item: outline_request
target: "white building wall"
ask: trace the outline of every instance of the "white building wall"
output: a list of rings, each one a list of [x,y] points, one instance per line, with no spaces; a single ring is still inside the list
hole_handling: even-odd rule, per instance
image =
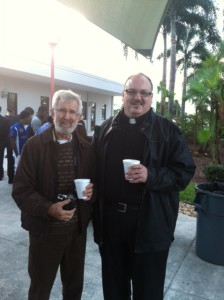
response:
[[[45,84],[36,83],[31,81],[27,81],[19,79],[4,77],[1,76],[0,81],[0,91],[3,91],[7,86],[7,91],[9,92],[16,93],[17,95],[17,113],[20,113],[24,108],[28,106],[32,107],[36,112],[40,104],[40,97],[43,96],[49,97],[49,85]],[[0,105],[1,107],[2,105],[2,115],[3,115],[7,108],[7,98],[2,98],[1,96]]]
[[[7,86],[7,92],[17,93],[17,113],[19,114],[25,107],[29,106],[33,108],[36,113],[41,102],[41,96],[50,97],[50,84],[41,83],[3,76],[0,76],[0,91],[4,91]],[[96,109],[95,124],[99,125],[103,122],[102,115],[102,106],[106,103],[106,118],[108,118],[112,115],[113,111],[113,96],[98,94],[92,92],[80,91],[76,89],[71,89],[75,92],[80,93],[82,101],[87,102],[87,120],[84,120],[87,128],[88,135],[92,135],[94,130],[91,130],[91,102],[96,103]],[[2,107],[2,115],[4,115],[6,111],[7,107],[7,98],[2,97],[0,92],[0,106]],[[69,83],[66,87],[58,85],[55,85],[55,91],[59,89],[69,89]]]
[[[92,136],[93,130],[91,130],[91,107],[92,103],[96,103],[95,126],[96,125],[101,125],[101,124],[104,120],[102,117],[102,108],[105,103],[106,105],[106,118],[109,118],[113,113],[113,96],[106,95],[93,93],[94,92],[85,92],[81,91],[80,93],[82,101],[85,101],[87,104],[87,115],[90,117],[86,119],[88,120],[84,120],[86,125],[87,130],[90,136],[91,134]]]

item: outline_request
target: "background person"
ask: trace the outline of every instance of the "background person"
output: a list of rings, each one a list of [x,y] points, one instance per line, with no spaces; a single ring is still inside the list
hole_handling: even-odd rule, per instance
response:
[[[10,139],[11,147],[15,155],[15,168],[18,166],[19,160],[21,156],[22,150],[24,145],[27,141],[28,137],[28,133],[27,126],[29,123],[31,119],[30,113],[28,111],[24,110],[19,114],[19,121],[11,126],[10,129]]]
[[[126,300],[131,299],[131,289],[134,300],[163,300],[163,293],[167,259],[175,228],[178,213],[179,197],[179,191],[184,189],[194,175],[195,167],[185,140],[178,127],[173,123],[155,113],[151,107],[152,99],[152,81],[145,75],[140,73],[127,78],[122,94],[123,108],[116,116],[104,122],[101,127],[95,129],[94,146],[96,148],[99,173],[98,183],[99,193],[93,218],[95,241],[99,244],[102,262],[103,291],[105,300]],[[133,159],[140,160],[141,164],[133,165],[125,175],[122,162],[123,159]]]
[[[11,184],[13,183],[14,174],[15,170],[15,159],[13,155],[13,150],[11,144],[10,137],[10,133],[8,137],[7,150],[7,156],[6,154],[7,161],[7,165],[8,165],[7,169],[8,179],[8,183]],[[16,123],[19,122],[19,115],[14,115],[11,109],[7,108],[5,115],[5,117],[8,121],[10,125],[10,127]],[[23,110],[27,110],[30,114],[30,116],[31,118],[34,113],[34,111],[31,107],[27,107]],[[29,131],[28,126],[27,128],[25,124],[25,128],[27,132],[28,130],[28,138],[29,136]]]
[[[9,135],[10,124],[8,120],[4,117],[1,114],[1,105],[0,108],[0,181],[3,180],[4,176],[4,166],[3,168],[4,156],[5,150],[7,147]]]
[[[25,107],[24,111],[25,110],[29,112],[31,117],[34,115],[34,111],[32,107]]]
[[[31,124],[30,124],[33,132],[33,136],[36,132],[38,128],[39,129],[47,120],[48,114],[48,107],[46,105],[42,105],[40,106],[39,106],[37,114],[32,117]]]
[[[28,140],[24,147],[19,166],[15,175],[12,195],[22,214],[22,227],[29,231],[29,259],[28,268],[31,281],[28,300],[48,300],[58,270],[60,265],[60,270],[63,289],[63,300],[80,300],[82,295],[84,271],[84,263],[86,243],[86,231],[92,213],[93,189],[93,183],[89,184],[84,193],[87,199],[75,202],[74,179],[79,178],[88,178],[94,181],[96,163],[94,152],[91,145],[79,137],[75,131],[76,126],[82,112],[82,102],[78,95],[69,90],[59,90],[53,95],[51,114],[54,121],[54,125]]]
[[[7,108],[5,115],[5,117],[9,124],[8,138],[7,139],[6,154],[5,158],[7,158],[7,167],[8,183],[11,184],[13,183],[14,176],[14,172],[15,168],[14,167],[15,159],[13,155],[13,151],[11,146],[10,135],[10,127],[15,123],[19,121],[19,116],[15,116],[12,111],[11,109]]]
[[[33,136],[34,134],[33,130],[31,126],[31,121],[33,117],[34,113],[34,111],[32,107],[25,107],[24,111],[25,110],[28,111],[30,114],[31,118],[29,123],[27,127],[28,137],[29,138]]]
[[[47,122],[43,124],[40,128],[38,128],[35,134],[36,135],[41,133],[47,129],[53,124],[53,120],[52,116],[48,116],[47,121]]]
[[[76,131],[79,135],[81,137],[85,140],[89,142],[89,138],[88,138],[86,129],[84,120],[82,119],[80,119],[77,125],[76,130]]]
[[[13,113],[13,111],[11,109],[7,108],[6,111],[5,116],[9,121],[10,119],[10,124],[12,125],[19,121],[19,115]]]

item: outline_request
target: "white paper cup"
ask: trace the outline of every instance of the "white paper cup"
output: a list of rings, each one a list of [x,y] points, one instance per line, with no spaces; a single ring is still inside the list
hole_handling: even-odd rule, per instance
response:
[[[124,173],[127,173],[129,168],[133,165],[138,164],[140,164],[140,161],[139,160],[129,159],[124,159],[123,162],[124,169]]]
[[[83,191],[87,188],[85,187],[90,183],[90,179],[75,179],[74,182],[76,187],[76,191],[77,193],[78,199],[85,199],[88,198],[83,195]]]

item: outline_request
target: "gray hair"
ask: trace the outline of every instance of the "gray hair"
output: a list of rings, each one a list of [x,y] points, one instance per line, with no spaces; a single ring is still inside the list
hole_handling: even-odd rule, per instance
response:
[[[83,107],[82,102],[80,95],[77,94],[70,90],[58,90],[58,91],[54,93],[52,100],[52,108],[57,108],[58,104],[59,101],[64,102],[77,102],[78,106],[78,110],[77,113],[81,115]]]

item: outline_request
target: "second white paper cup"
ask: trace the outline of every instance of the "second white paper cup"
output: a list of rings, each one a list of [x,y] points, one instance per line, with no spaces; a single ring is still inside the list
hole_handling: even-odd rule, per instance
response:
[[[85,187],[90,183],[90,179],[75,179],[74,182],[75,182],[76,190],[78,198],[79,199],[85,199],[87,198],[83,195],[83,191],[87,188]]]
[[[140,164],[140,161],[139,160],[129,159],[124,159],[123,162],[124,169],[124,173],[127,173],[130,166],[131,167],[132,165],[139,164]]]

